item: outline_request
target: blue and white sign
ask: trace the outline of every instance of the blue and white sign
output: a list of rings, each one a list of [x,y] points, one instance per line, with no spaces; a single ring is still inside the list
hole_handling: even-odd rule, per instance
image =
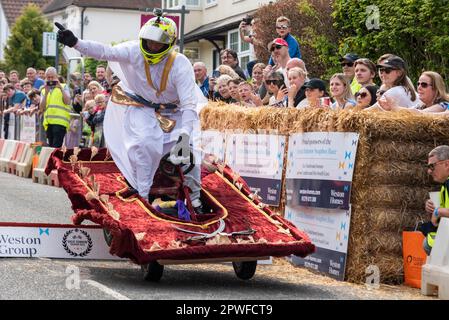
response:
[[[287,205],[285,212],[285,217],[299,228],[308,234],[312,242],[316,247],[316,252],[304,258],[300,258],[295,256],[291,258],[292,263],[325,273],[334,278],[343,281],[344,279],[348,245],[351,211],[347,210],[324,209],[304,207],[291,207]]]
[[[280,202],[282,185],[282,177],[286,140],[286,136],[263,134],[229,134],[226,143],[226,163],[246,181],[253,193],[256,192],[262,199],[261,201],[269,205],[278,206]]]
[[[294,205],[323,208],[349,210],[351,187],[359,135],[355,133],[325,132],[313,132],[291,135],[289,142],[289,147],[286,177],[287,201]]]

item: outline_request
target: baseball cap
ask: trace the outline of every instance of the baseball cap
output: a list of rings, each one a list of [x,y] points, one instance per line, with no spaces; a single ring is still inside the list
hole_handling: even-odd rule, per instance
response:
[[[376,68],[384,67],[394,69],[401,69],[405,70],[406,69],[406,65],[405,61],[401,58],[397,56],[395,56],[393,57],[385,60],[381,63],[376,65],[378,67]]]
[[[314,78],[313,78],[304,84],[304,86],[305,88],[318,89],[322,91],[326,91],[326,86],[325,82],[320,79]]]
[[[349,53],[340,58],[341,63],[343,61],[347,61],[354,62],[359,59],[358,55],[353,53]]]
[[[288,43],[283,39],[281,38],[277,38],[275,39],[268,44],[268,49],[271,50],[272,46],[275,45],[279,45],[289,47]]]

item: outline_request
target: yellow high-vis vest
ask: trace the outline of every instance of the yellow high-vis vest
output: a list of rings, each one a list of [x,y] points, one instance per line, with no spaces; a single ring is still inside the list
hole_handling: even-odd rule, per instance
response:
[[[442,208],[449,208],[449,191],[444,184],[441,188],[440,193],[440,202],[439,207]],[[427,241],[428,245],[432,248],[434,244],[436,233],[437,232],[429,232],[427,236]]]
[[[72,111],[72,107],[70,105],[66,105],[63,100],[63,93],[61,89],[55,88],[49,92],[47,96],[46,107],[44,114],[44,118],[43,125],[45,130],[47,130],[49,124],[56,125],[60,125],[66,127],[67,131],[69,129],[70,121],[70,112]],[[45,87],[42,91],[42,95],[45,95]],[[65,84],[61,84],[62,87],[65,87]]]

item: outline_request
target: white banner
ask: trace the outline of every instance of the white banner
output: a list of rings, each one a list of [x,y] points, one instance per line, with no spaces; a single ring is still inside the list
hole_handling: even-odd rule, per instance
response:
[[[77,226],[53,226],[49,227],[32,225],[28,226],[25,223],[24,226],[0,226],[0,257],[27,257],[32,258],[37,257],[75,259],[119,260],[120,258],[109,254],[109,248],[104,239],[103,230],[100,228],[89,228]]]
[[[49,56],[54,57],[56,56],[57,48],[57,34],[54,32],[43,32],[43,36],[42,55],[45,56]]]
[[[20,130],[20,140],[24,142],[31,143],[37,142],[36,141],[36,117],[34,116],[22,115],[20,118],[21,123]]]
[[[226,141],[226,163],[247,182],[253,193],[258,191],[258,195],[262,197],[262,202],[274,206],[278,206],[281,198],[281,190],[284,155],[286,140],[286,136],[263,134],[228,134]]]
[[[209,154],[215,155],[220,161],[224,161],[225,153],[225,142],[226,134],[221,132],[212,130],[207,130],[205,131],[201,131],[201,145],[200,147],[202,152],[202,156]]]

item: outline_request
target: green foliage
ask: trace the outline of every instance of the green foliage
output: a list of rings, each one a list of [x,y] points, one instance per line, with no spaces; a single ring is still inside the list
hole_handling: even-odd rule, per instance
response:
[[[334,21],[332,14],[332,0],[280,0],[275,3],[263,6],[258,10],[256,16],[260,18],[263,22],[260,31],[257,32],[257,36],[262,42],[266,44],[278,36],[276,32],[275,25],[276,18],[280,16],[286,16],[291,20],[292,34],[298,41],[301,47],[301,54],[311,77],[317,77],[328,78],[334,73],[340,71],[338,60],[338,48],[340,36],[333,25]],[[269,61],[269,53],[266,47],[255,47],[257,58],[263,62]]]
[[[53,30],[50,22],[44,18],[39,7],[31,3],[25,7],[23,12],[12,28],[11,34],[5,47],[5,64],[8,70],[14,69],[18,70],[21,75],[25,74],[26,68],[31,67],[44,69],[48,66],[54,64],[54,58],[47,58],[42,56],[42,36],[43,32],[50,32]]]
[[[340,44],[340,53],[355,52],[361,56],[370,58],[375,62],[381,54],[392,53],[400,56],[408,63],[410,76],[414,81],[418,78],[420,73],[425,70],[430,70],[438,72],[444,77],[449,71],[449,19],[448,0],[399,0],[395,1],[387,0],[335,0],[334,10],[335,26],[342,34],[343,40]],[[367,30],[366,21],[369,15],[366,8],[372,4],[378,7],[380,15],[379,29]]]

